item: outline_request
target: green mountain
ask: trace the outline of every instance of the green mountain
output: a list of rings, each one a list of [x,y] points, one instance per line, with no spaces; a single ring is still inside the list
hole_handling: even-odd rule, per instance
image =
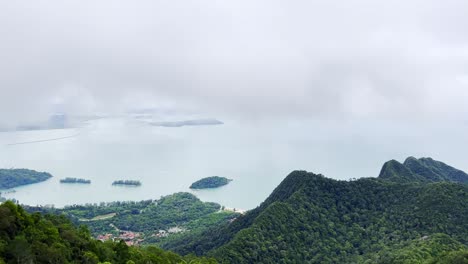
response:
[[[192,195],[183,193],[165,197],[159,200],[124,204],[115,203],[99,206],[77,206],[58,210],[53,213],[65,213],[75,221],[92,226],[95,231],[113,232],[109,229],[120,229],[116,235],[125,236],[135,229],[147,230],[150,237],[155,228],[167,228],[185,225],[194,232],[183,232],[163,241],[155,239],[163,248],[127,246],[124,242],[96,241],[85,228],[77,228],[63,215],[28,214],[20,207],[8,201],[0,206],[0,263],[215,263],[332,263],[468,263],[468,186],[465,173],[438,161],[427,158],[417,159],[410,157],[403,164],[393,160],[385,163],[378,178],[365,178],[349,181],[341,181],[304,171],[293,171],[283,181],[261,205],[234,220],[218,215],[219,205],[201,202]],[[192,216],[201,220],[187,218]],[[178,255],[165,250],[175,251]]]
[[[195,237],[187,237],[166,247],[182,254],[192,253],[211,256],[223,263],[432,263],[453,263],[449,260],[465,258],[468,254],[468,185],[457,183],[453,179],[463,179],[463,175],[457,170],[442,163],[428,159],[421,159],[419,163],[436,174],[439,178],[430,178],[428,174],[417,170],[410,160],[404,164],[392,161],[386,163],[379,178],[366,178],[353,181],[340,181],[303,171],[293,171],[260,206],[226,226],[215,228]],[[428,254],[422,254],[417,250],[412,251],[404,250],[410,247],[417,248]],[[437,242],[420,245],[420,240]]]
[[[389,161],[384,164],[380,173],[379,178],[398,182],[439,182],[444,181],[464,183],[468,183],[468,174],[460,170],[454,168],[442,162],[434,160],[431,158],[423,158],[417,159],[413,157],[408,157],[403,164],[394,160]]]
[[[422,182],[425,180],[422,176],[415,174],[407,167],[403,164],[395,160],[390,160],[384,164],[379,175],[379,178],[391,181],[398,182],[406,183],[413,182]]]

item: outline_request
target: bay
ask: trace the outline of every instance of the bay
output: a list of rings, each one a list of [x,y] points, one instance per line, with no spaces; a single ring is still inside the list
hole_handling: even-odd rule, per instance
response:
[[[426,127],[402,129],[400,133],[387,133],[395,125],[382,123],[371,127],[356,123],[331,122],[324,120],[290,120],[283,122],[262,122],[221,119],[225,125],[168,127],[152,126],[129,116],[90,120],[84,126],[72,129],[43,130],[0,133],[0,168],[25,168],[49,172],[55,177],[45,182],[15,188],[15,192],[3,193],[4,197],[17,199],[20,203],[32,205],[51,205],[62,207],[66,205],[118,201],[134,201],[154,199],[177,192],[192,192],[204,201],[214,201],[231,208],[250,209],[258,206],[291,171],[300,169],[323,174],[328,177],[345,180],[355,178],[377,176],[383,162],[392,159],[402,160],[408,156],[432,156],[462,169],[467,169],[460,151],[464,151],[462,142],[468,142],[465,134],[458,136],[456,141],[436,140],[429,134],[423,137],[420,130],[427,131]],[[189,190],[191,183],[202,178],[215,175],[233,179],[229,184],[220,188],[207,190]],[[59,180],[67,177],[90,179],[91,185],[69,184],[60,184]],[[142,182],[141,187],[112,186],[113,180],[138,180]]]

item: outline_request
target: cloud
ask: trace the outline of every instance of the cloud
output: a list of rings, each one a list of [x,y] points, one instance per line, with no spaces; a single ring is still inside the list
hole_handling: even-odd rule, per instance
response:
[[[53,104],[58,102],[73,112],[114,111],[154,104],[179,104],[210,112],[220,112],[250,118],[300,117],[323,118],[385,118],[464,119],[468,111],[468,34],[468,19],[464,12],[468,7],[468,2],[460,0],[438,1],[379,1],[361,0],[339,1],[183,1],[50,1],[3,1],[0,5],[0,72],[0,119],[3,123],[19,119],[37,119],[54,110]]]

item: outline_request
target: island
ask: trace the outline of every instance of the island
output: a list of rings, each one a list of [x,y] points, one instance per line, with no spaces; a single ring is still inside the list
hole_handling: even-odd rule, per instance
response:
[[[112,183],[112,185],[119,185],[136,186],[140,186],[141,184],[141,182],[136,180],[117,180]]]
[[[209,177],[203,178],[193,183],[190,187],[190,189],[198,189],[215,188],[226,185],[233,180],[224,177],[216,176],[213,176]]]
[[[19,186],[30,184],[41,182],[47,180],[53,176],[46,172],[38,172],[34,170],[24,169],[0,169],[0,189],[8,189],[13,188]]]
[[[72,178],[68,177],[63,179],[62,180],[61,178],[60,183],[73,183],[86,184],[90,184],[91,182],[91,180],[84,179],[80,178]]]
[[[150,122],[149,124],[153,126],[168,127],[174,127],[193,126],[199,126],[216,125],[220,125],[224,124],[223,122],[216,119],[193,119],[195,120],[175,121],[155,122]]]

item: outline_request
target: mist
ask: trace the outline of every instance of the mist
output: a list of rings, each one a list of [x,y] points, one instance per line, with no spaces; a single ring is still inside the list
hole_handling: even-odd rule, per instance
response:
[[[336,135],[336,141],[346,144],[359,138],[367,138],[375,148],[402,139],[416,144],[410,149],[416,152],[430,145],[433,151],[449,148],[451,153],[464,153],[459,142],[466,142],[468,86],[468,22],[466,1],[386,1],[353,0],[349,1],[239,1],[223,2],[201,1],[172,2],[166,1],[32,1],[3,1],[0,5],[0,71],[0,124],[6,126],[46,119],[51,113],[60,112],[77,115],[92,115],[97,113],[118,114],[132,109],[151,108],[173,109],[229,120],[248,123],[269,122],[274,126],[282,126],[293,120],[307,123],[314,122],[329,135]],[[398,142],[390,147],[396,152],[409,146]],[[420,142],[423,134],[427,142]],[[374,139],[374,133],[381,135]]]

